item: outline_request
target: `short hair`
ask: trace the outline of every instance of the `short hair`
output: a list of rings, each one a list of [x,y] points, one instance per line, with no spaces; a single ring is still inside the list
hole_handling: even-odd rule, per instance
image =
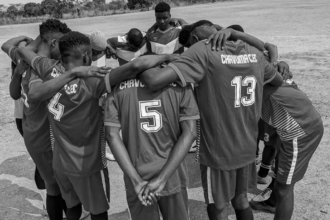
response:
[[[157,4],[155,8],[155,12],[157,13],[170,12],[171,7],[170,6],[170,5],[165,2],[161,2]]]
[[[49,34],[56,33],[60,33],[65,34],[71,31],[71,29],[67,27],[66,23],[64,23],[56,19],[48,19],[40,25],[39,28],[41,38],[45,39],[45,37]]]
[[[237,31],[242,32],[244,33],[244,29],[239,25],[233,25],[229,26],[225,29],[229,29],[229,28]]]
[[[201,20],[199,21],[198,21],[192,25],[190,32],[191,32],[196,28],[202,26],[207,26],[212,27],[213,25],[214,24],[210,21],[206,20]]]
[[[139,29],[133,28],[128,32],[127,37],[128,42],[136,47],[140,47],[143,41],[143,37],[142,33]]]
[[[62,36],[59,40],[59,48],[62,58],[69,56],[73,56],[75,59],[79,59],[81,56],[85,51],[86,47],[92,48],[91,47],[91,45],[89,37],[79,32],[73,31]]]
[[[183,26],[181,31],[179,35],[179,43],[182,45],[186,45],[188,43],[190,36],[190,34],[192,26],[190,25],[187,25]]]

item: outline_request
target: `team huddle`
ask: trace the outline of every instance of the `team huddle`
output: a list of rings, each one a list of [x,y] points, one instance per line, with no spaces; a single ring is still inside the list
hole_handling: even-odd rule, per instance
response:
[[[322,138],[323,128],[321,117],[310,101],[293,80],[288,64],[283,61],[278,62],[277,46],[262,41],[245,33],[241,26],[235,25],[224,28],[204,19],[188,25],[183,19],[171,19],[170,6],[162,1],[155,8],[156,23],[145,33],[134,27],[124,35],[107,39],[101,31],[85,34],[69,29],[65,23],[55,19],[49,19],[40,25],[38,37],[33,40],[25,35],[13,38],[2,44],[2,50],[6,52],[16,66],[10,85],[10,94],[15,100],[20,99],[24,102],[22,124],[25,145],[44,182],[47,194],[46,206],[49,219],[54,220],[66,219],[77,220],[81,218],[83,209],[90,213],[92,220],[107,219],[110,199],[109,176],[106,157],[106,142],[123,172],[127,202],[131,220],[189,220],[188,191],[189,182],[186,155],[197,145],[196,157],[200,165],[201,179],[209,220],[228,220],[228,206],[232,205],[238,220],[254,220],[252,209],[263,210],[274,213],[274,220],[291,220],[294,204],[294,185],[303,178],[311,158]],[[249,202],[247,197],[248,187],[257,183],[269,185],[263,192]],[[256,173],[259,151],[258,144],[260,140],[265,143],[260,168]],[[106,58],[118,59],[119,67],[112,69],[106,66]],[[268,180],[271,168],[273,175],[270,185]]]

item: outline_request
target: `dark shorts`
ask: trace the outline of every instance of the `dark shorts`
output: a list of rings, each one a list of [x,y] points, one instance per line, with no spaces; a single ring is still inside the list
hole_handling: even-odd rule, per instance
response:
[[[187,188],[181,188],[181,192],[168,196],[164,196],[159,199],[157,204],[149,206],[143,206],[141,202],[135,193],[131,190],[127,190],[126,193],[127,201],[130,215],[132,220],[160,220],[160,217],[162,214],[163,220],[189,220],[188,201],[188,197]]]
[[[65,201],[68,208],[71,208],[81,203],[86,211],[90,212],[93,214],[99,214],[104,212],[108,210],[109,206],[106,189],[108,188],[106,185],[106,179],[110,177],[102,170],[90,176],[84,177],[78,177],[65,174],[61,172],[55,170],[55,175],[61,191],[62,196]]]
[[[251,175],[252,169],[255,169],[255,162],[241,168],[233,170],[217,170],[206,166],[201,164],[200,166],[202,183],[204,194],[206,204],[215,204],[217,209],[221,210],[229,205],[231,200],[236,196],[247,193],[248,187],[249,178]]]
[[[42,178],[46,183],[46,184],[51,185],[56,183],[56,178],[55,180],[54,172],[52,164],[53,158],[53,151],[47,151],[49,152],[35,153],[30,153],[30,155],[36,165],[37,168]]]
[[[261,119],[260,119],[258,123],[258,139],[264,142],[264,145],[271,146],[275,146],[277,142],[278,136],[275,128],[274,128],[265,122]]]
[[[315,127],[312,132],[308,133],[301,137],[295,138],[291,140],[286,141],[282,141],[282,145],[280,147],[278,157],[278,169],[276,179],[278,182],[289,185],[297,182],[301,180],[304,176],[308,167],[311,158],[319,144],[322,138],[324,130],[323,124],[321,122],[320,125]]]

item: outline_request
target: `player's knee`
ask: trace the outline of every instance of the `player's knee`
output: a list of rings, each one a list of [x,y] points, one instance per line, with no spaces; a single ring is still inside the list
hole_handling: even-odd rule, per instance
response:
[[[57,196],[61,194],[60,189],[57,183],[50,184],[46,183],[45,182],[46,187],[46,191],[48,195],[55,196]]]
[[[277,198],[282,198],[290,196],[293,194],[293,183],[292,185],[288,185],[278,182],[275,183],[274,192]]]
[[[233,208],[237,210],[241,210],[245,209],[249,207],[249,203],[247,198],[247,194],[245,193],[243,194],[241,194],[234,197],[231,201]]]

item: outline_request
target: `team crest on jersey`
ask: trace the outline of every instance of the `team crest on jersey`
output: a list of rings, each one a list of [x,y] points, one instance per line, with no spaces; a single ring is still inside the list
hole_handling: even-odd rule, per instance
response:
[[[55,78],[59,77],[61,74],[58,69],[54,67],[51,74],[52,77]]]
[[[71,85],[65,85],[64,88],[65,92],[69,95],[72,94],[76,94],[77,92],[77,84],[73,84]]]

